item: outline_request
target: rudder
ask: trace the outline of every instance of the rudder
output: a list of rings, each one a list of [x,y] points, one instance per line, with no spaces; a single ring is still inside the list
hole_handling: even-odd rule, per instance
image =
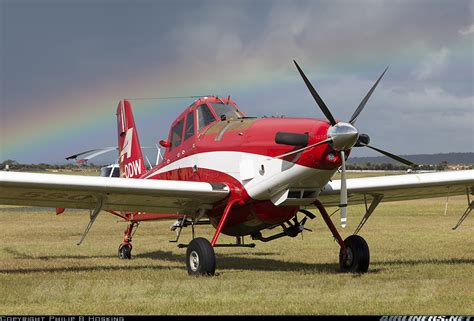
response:
[[[130,103],[127,99],[119,102],[116,115],[117,117],[118,139],[120,173],[120,177],[133,178],[140,178],[146,171],[143,155],[139,141],[138,136]]]

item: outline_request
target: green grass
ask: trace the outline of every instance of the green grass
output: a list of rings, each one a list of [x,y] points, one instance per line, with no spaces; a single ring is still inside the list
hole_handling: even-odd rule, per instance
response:
[[[256,249],[217,249],[217,277],[188,277],[185,268],[185,251],[168,242],[176,236],[168,228],[171,222],[146,222],[141,224],[134,238],[133,260],[123,262],[117,258],[117,248],[121,241],[126,224],[118,222],[110,215],[101,213],[83,246],[75,246],[88,220],[86,211],[71,211],[59,216],[47,212],[34,210],[17,212],[4,209],[0,214],[0,223],[2,227],[0,271],[0,311],[5,314],[436,314],[471,314],[474,310],[474,219],[471,215],[457,231],[450,230],[466,207],[465,197],[451,197],[448,214],[444,215],[444,199],[435,199],[381,204],[361,233],[371,247],[371,264],[366,275],[338,274],[337,260],[339,249],[319,216],[306,225],[315,232],[304,232],[304,238],[284,238],[268,243],[257,243]],[[349,207],[349,224],[343,233],[346,237],[352,232],[363,214],[363,206]],[[212,237],[213,229],[206,226],[198,226],[198,236]],[[190,242],[190,230],[184,230],[181,242]],[[231,242],[232,238],[221,235],[220,242]]]

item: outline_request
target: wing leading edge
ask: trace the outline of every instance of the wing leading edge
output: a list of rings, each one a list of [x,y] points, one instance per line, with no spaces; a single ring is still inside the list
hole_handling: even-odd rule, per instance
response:
[[[462,171],[452,171],[431,173],[411,174],[383,176],[375,177],[351,179],[347,179],[348,197],[348,201],[351,205],[364,203],[364,197],[368,196],[383,195],[383,202],[391,201],[408,200],[427,198],[442,197],[448,195],[459,195],[466,194],[466,188],[472,194],[474,191],[474,170],[464,170]],[[322,190],[319,197],[320,201],[326,206],[337,206],[339,203],[339,196],[341,185],[340,180],[334,180],[326,185]]]
[[[194,214],[197,208],[207,208],[226,197],[229,193],[229,189],[225,184],[181,181],[132,179],[48,174],[10,172],[0,172],[0,204],[51,207],[90,209],[95,208],[101,199],[103,203],[102,210],[187,214]]]

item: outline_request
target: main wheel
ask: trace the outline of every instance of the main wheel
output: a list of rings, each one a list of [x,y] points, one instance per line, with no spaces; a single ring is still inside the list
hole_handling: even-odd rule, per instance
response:
[[[186,264],[187,270],[189,275],[215,275],[216,261],[214,249],[208,240],[203,238],[194,238],[189,244],[187,248],[186,255]]]
[[[341,248],[339,256],[339,263],[341,272],[361,273],[365,273],[368,269],[370,260],[370,255],[369,248],[365,240],[361,237],[357,235],[352,235],[347,238],[344,241],[347,251],[347,256],[345,259]]]
[[[131,254],[132,248],[131,244],[122,244],[119,246],[118,253],[118,257],[121,259],[131,259]]]

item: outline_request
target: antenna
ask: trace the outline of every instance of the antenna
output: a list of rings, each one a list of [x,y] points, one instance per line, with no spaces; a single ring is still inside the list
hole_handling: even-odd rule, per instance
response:
[[[213,96],[211,95],[192,95],[190,96],[178,96],[160,97],[143,97],[129,98],[125,98],[123,99],[130,100],[157,100],[176,99],[186,99],[199,98],[207,96]]]

